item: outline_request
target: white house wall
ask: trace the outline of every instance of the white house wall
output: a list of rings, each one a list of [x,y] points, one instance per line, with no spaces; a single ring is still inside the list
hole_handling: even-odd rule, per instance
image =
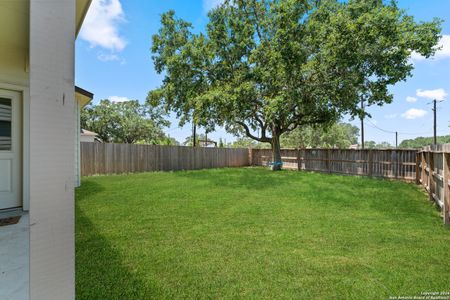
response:
[[[22,140],[23,158],[22,162],[23,168],[22,172],[23,204],[23,208],[28,211],[29,205],[28,173],[29,145],[28,141],[29,127],[29,95],[28,91],[29,83],[29,63],[28,35],[29,19],[29,9],[27,1],[18,1],[14,2],[0,2],[0,28],[8,28],[8,30],[0,30],[0,89],[16,91],[21,93],[22,98],[23,142]]]
[[[74,299],[74,166],[75,162],[74,127],[74,51],[75,29],[75,0],[53,1],[30,0],[30,141],[31,145],[30,158],[30,299]]]

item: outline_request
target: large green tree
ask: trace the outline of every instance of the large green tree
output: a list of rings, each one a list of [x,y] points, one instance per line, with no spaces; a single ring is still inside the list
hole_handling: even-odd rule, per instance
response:
[[[274,169],[281,169],[280,136],[299,127],[317,124],[334,124],[344,113],[354,117],[365,115],[359,105],[362,97],[367,105],[390,103],[393,98],[388,89],[392,85],[409,77],[414,66],[409,61],[411,53],[415,51],[426,57],[433,56],[440,32],[440,20],[418,23],[393,1],[387,3],[381,0],[249,0],[226,0],[223,4],[209,12],[209,22],[205,33],[194,34],[190,23],[177,18],[173,11],[163,14],[161,19],[162,27],[153,38],[152,52],[156,70],[165,76],[161,87],[149,93],[149,101],[154,105],[162,105],[168,110],[175,111],[183,123],[188,120],[211,129],[218,124],[233,133],[242,133],[259,142],[269,143],[273,151]]]
[[[136,100],[117,103],[113,102],[107,100],[101,100],[99,104],[95,105],[90,105],[83,109],[81,113],[81,127],[96,132],[102,140],[106,142],[127,143],[144,143],[157,144],[161,142],[166,143],[166,137],[163,131],[163,127],[170,124],[164,118],[165,113],[158,109],[140,103]]]

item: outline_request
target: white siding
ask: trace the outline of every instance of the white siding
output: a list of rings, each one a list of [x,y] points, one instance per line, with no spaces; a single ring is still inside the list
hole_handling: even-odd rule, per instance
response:
[[[74,127],[74,51],[75,29],[75,0],[53,1],[30,0],[30,142],[31,148],[30,163],[30,299],[74,299],[74,166],[75,162]]]

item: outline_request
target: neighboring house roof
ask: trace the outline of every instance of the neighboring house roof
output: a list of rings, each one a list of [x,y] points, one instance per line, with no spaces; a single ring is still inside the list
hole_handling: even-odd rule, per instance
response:
[[[96,142],[103,143],[102,139],[100,137],[99,138],[97,133],[84,129],[80,129],[80,137],[90,138],[93,137],[93,140]]]
[[[85,106],[93,100],[94,94],[81,88],[77,86],[75,86],[75,95],[76,99],[80,105],[81,108]]]
[[[98,134],[94,132],[83,129],[82,128],[80,134],[83,136],[97,136]]]

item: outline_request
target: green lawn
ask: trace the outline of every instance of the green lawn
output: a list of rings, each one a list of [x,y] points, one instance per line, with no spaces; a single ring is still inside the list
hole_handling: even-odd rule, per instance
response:
[[[450,292],[450,230],[443,226],[439,214],[428,201],[424,193],[417,186],[400,182],[353,177],[284,171],[274,173],[265,169],[224,169],[84,178],[76,194],[76,290],[78,299],[228,299],[232,298],[267,299],[386,299],[390,296],[411,296],[426,292]]]

